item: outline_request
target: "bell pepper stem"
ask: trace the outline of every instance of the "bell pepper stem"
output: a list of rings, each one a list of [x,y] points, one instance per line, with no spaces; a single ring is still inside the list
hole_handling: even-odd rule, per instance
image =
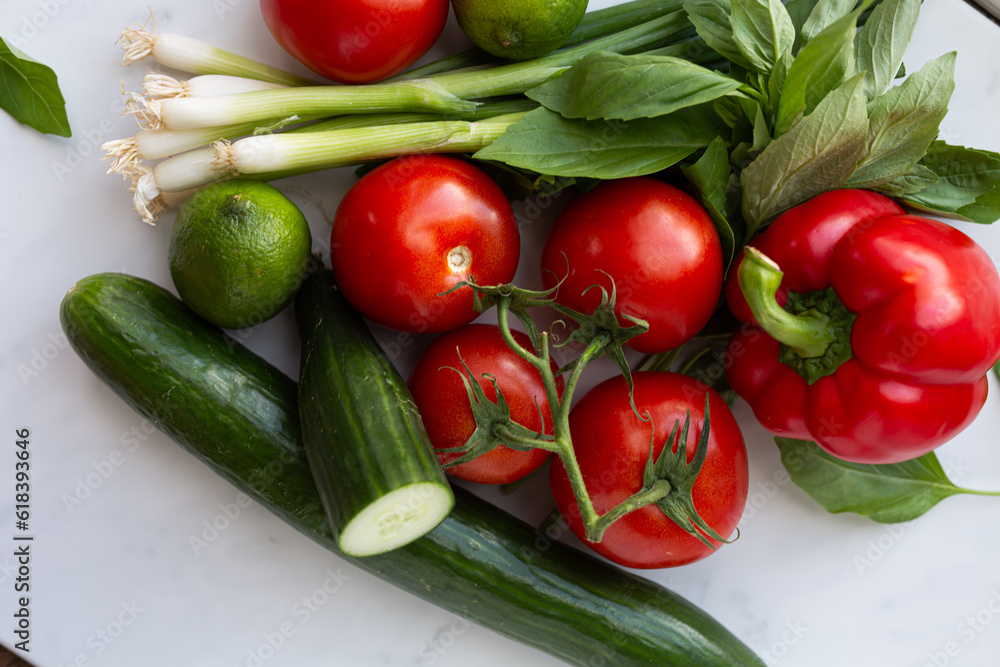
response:
[[[788,312],[777,304],[776,297],[784,274],[775,262],[755,248],[747,245],[744,257],[737,271],[737,278],[743,294],[759,326],[769,335],[793,350],[802,358],[821,357],[835,340],[835,335],[829,327],[830,317],[816,310],[810,310],[797,315]]]

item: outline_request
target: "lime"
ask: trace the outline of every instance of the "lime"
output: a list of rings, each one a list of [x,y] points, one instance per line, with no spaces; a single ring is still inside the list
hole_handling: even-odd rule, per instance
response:
[[[587,9],[588,0],[452,0],[456,18],[462,30],[480,48],[494,55],[515,60],[526,60],[544,55],[560,47],[574,31]]]
[[[169,244],[168,257],[171,275],[179,296],[194,311],[210,322],[225,328],[246,328],[267,321],[290,303],[308,273],[312,240],[307,222],[299,208],[277,189],[264,182],[237,179],[224,181],[206,186],[187,199],[180,209],[173,227]]]

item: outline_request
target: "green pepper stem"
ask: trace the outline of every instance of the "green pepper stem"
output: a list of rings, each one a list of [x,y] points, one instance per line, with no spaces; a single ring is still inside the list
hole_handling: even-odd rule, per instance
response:
[[[747,246],[737,273],[739,285],[748,304],[760,327],[773,338],[789,347],[802,358],[822,357],[836,338],[829,325],[830,317],[813,309],[797,315],[788,312],[778,305],[776,296],[784,274],[775,262],[755,248]]]

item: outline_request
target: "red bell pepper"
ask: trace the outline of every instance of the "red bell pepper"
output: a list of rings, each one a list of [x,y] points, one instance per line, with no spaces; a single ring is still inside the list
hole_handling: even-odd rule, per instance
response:
[[[988,254],[966,235],[946,223],[906,213],[889,198],[859,189],[827,192],[781,215],[765,232],[754,239],[733,264],[726,286],[727,305],[745,325],[730,340],[727,379],[768,431],[787,437],[813,441],[835,457],[854,462],[879,464],[906,461],[929,452],[961,432],[977,416],[987,398],[987,373],[1000,356],[1000,275]]]

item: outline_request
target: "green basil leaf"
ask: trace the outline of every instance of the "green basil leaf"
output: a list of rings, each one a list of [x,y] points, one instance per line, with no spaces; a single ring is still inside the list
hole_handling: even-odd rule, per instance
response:
[[[683,0],[683,9],[699,35],[709,47],[731,62],[736,64],[745,69],[749,69],[750,65],[734,42],[730,18],[731,10],[730,0]]]
[[[961,219],[977,223],[990,224],[1000,219],[1000,183],[991,190],[977,197],[973,203],[959,208],[956,213]]]
[[[567,118],[631,120],[665,115],[683,108],[705,103],[735,92],[742,84],[730,78],[679,58],[650,55],[622,55],[611,52],[596,52],[587,56],[558,77],[528,91],[527,96]]]
[[[853,512],[881,523],[897,523],[912,520],[922,515],[943,499],[956,494],[970,492],[951,483],[933,452],[903,463],[882,465],[850,463],[831,456],[812,442],[782,438],[776,438],[782,462],[793,482],[831,513]]]
[[[0,106],[19,122],[42,132],[67,137],[72,136],[65,108],[65,102],[58,85],[57,77],[52,69],[26,56],[0,39]]]
[[[872,12],[856,39],[855,49],[858,72],[866,72],[865,91],[869,100],[886,91],[892,84],[901,66],[915,28],[920,8],[921,0],[883,0]]]
[[[733,229],[727,217],[732,171],[725,141],[720,137],[716,137],[708,146],[703,154],[694,164],[681,168],[681,172],[689,183],[698,190],[701,202],[715,222],[723,252],[724,267],[727,271],[735,252],[736,237]]]
[[[769,74],[779,59],[787,55],[791,55],[795,39],[795,30],[788,12],[779,0],[731,0],[731,12],[730,19],[734,41],[752,69],[764,74]]]
[[[820,3],[819,0],[788,0],[785,4],[786,9],[792,22],[796,35],[793,52],[797,52],[801,45],[802,39],[802,28],[809,17]]]
[[[816,3],[812,11],[801,27],[801,38],[804,45],[837,21],[851,14],[858,0],[825,0]]]
[[[910,173],[911,169],[919,162],[938,133],[940,124],[948,111],[948,104],[955,86],[954,77],[956,54],[952,52],[929,62],[917,72],[873,100],[869,105],[869,129],[866,147],[858,166],[848,182],[847,186],[869,189]]]
[[[787,132],[801,116],[809,114],[824,97],[839,86],[847,76],[854,73],[854,40],[856,33],[856,14],[852,13],[835,21],[804,44],[792,63],[785,78],[778,105],[775,135],[779,136]]]
[[[1000,191],[1000,154],[984,150],[949,145],[942,141],[933,141],[920,163],[938,176],[938,182],[901,199],[909,206],[935,214],[978,223],[993,223],[1000,217],[1000,203],[997,198]]]
[[[917,163],[911,168],[910,172],[886,182],[870,187],[875,191],[890,197],[898,198],[914,194],[937,183],[940,179],[931,169]]]
[[[673,165],[709,143],[727,129],[710,107],[690,107],[660,118],[628,121],[567,119],[544,107],[531,111],[504,132],[499,139],[474,155],[478,159],[494,160],[516,167],[556,176],[600,178],[609,179],[654,173]]]
[[[863,75],[857,75],[829,94],[806,116],[783,135],[771,141],[760,155],[742,171],[741,177],[743,189],[743,216],[747,226],[747,240],[760,228],[782,212],[827,190],[840,188],[852,173],[863,148],[867,134],[867,117],[863,86]]]

